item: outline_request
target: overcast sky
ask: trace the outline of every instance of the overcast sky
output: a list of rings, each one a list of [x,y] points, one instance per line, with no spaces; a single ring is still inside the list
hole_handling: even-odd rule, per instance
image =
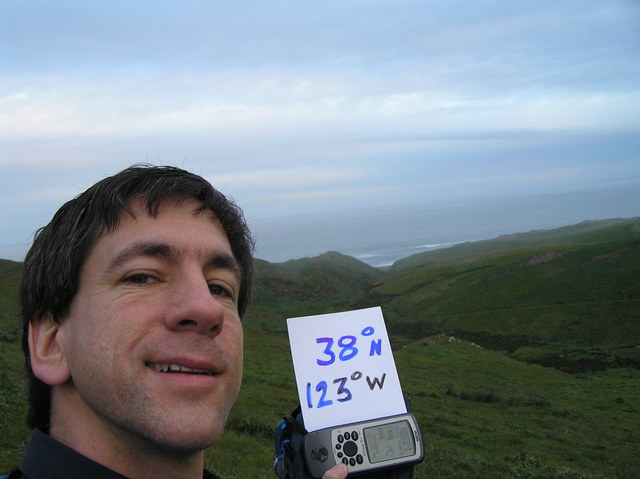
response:
[[[13,246],[30,242],[33,232],[63,203],[98,180],[136,162],[177,165],[203,175],[239,203],[250,218],[388,203],[441,202],[449,199],[546,193],[640,181],[640,2],[634,0],[464,1],[234,1],[36,1],[0,0],[0,258]]]

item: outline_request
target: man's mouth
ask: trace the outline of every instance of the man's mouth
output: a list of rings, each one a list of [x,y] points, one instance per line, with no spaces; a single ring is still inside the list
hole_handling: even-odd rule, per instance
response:
[[[203,375],[212,376],[216,374],[214,372],[202,369],[195,369],[175,364],[164,364],[147,362],[146,365],[155,371],[163,373],[175,373],[186,374]]]

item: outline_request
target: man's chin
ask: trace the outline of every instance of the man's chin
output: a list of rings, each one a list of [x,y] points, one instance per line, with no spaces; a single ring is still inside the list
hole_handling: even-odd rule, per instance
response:
[[[164,450],[174,455],[191,455],[202,451],[212,446],[217,440],[221,433],[213,435],[211,434],[204,437],[196,437],[192,434],[181,434],[175,435],[170,438],[163,437],[159,438],[153,438],[152,441],[158,449]]]
[[[138,429],[138,437],[144,442],[156,449],[164,451],[169,454],[190,455],[204,450],[212,446],[218,439],[223,431],[223,426],[215,424],[204,428],[202,423],[189,425],[183,423],[178,426],[165,424],[164,429],[144,432]]]

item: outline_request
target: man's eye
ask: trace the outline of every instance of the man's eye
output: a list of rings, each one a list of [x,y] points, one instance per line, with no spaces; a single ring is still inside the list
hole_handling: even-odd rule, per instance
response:
[[[139,273],[141,274],[134,274],[129,276],[124,279],[124,282],[128,283],[137,284],[145,284],[149,283],[152,279],[152,276],[151,276],[147,274],[143,274]]]
[[[209,289],[212,295],[219,295],[223,296],[232,297],[232,295],[230,291],[226,288],[218,284],[209,284]]]

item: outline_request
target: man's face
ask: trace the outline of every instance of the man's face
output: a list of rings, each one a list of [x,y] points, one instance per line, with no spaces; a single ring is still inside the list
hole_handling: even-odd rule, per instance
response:
[[[173,450],[192,451],[208,447],[219,437],[240,387],[242,372],[242,328],[237,309],[240,277],[227,237],[220,223],[209,213],[194,216],[193,211],[199,204],[189,200],[180,206],[170,202],[164,204],[154,219],[134,203],[135,219],[125,213],[117,230],[100,238],[91,251],[82,269],[79,289],[59,332],[72,380],[63,387],[71,388],[71,396],[78,412],[77,418],[108,438],[139,440]]]

